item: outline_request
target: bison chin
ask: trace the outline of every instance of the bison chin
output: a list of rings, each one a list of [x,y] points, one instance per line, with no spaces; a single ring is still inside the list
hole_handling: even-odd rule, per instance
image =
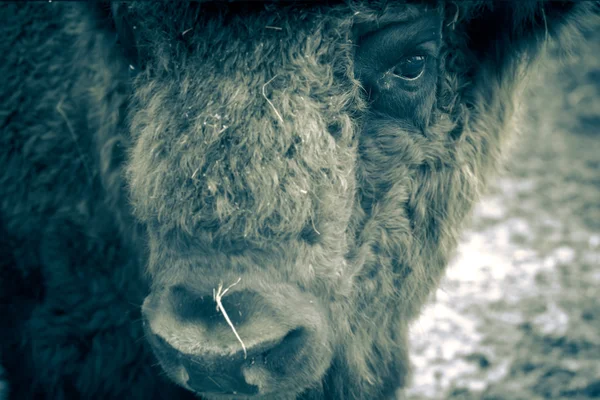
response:
[[[317,299],[290,287],[264,293],[248,288],[222,288],[213,293],[178,284],[152,292],[145,300],[142,309],[147,339],[166,374],[178,384],[208,399],[239,398],[281,399],[291,398],[311,387],[317,388],[331,363],[332,354],[326,319],[319,310]]]

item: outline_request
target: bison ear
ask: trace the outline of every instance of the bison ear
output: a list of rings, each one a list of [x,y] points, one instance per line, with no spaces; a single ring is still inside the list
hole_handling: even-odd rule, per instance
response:
[[[459,37],[455,43],[466,56],[465,62],[470,65],[471,73],[475,74],[482,68],[493,68],[497,74],[503,75],[515,65],[516,61],[531,60],[539,53],[548,38],[557,38],[568,41],[574,38],[592,14],[598,15],[600,1],[547,1],[539,0],[501,1],[483,0],[481,1],[458,1],[449,3],[446,12],[447,31],[450,37]]]
[[[118,2],[111,2],[111,12],[112,18],[117,34],[117,40],[122,49],[124,55],[129,62],[131,69],[137,71],[141,67],[140,57],[134,32],[135,27],[128,18],[127,5],[126,3]]]
[[[114,35],[115,43],[119,47],[120,51],[130,66],[130,72],[137,72],[140,68],[142,64],[140,54],[139,47],[136,41],[134,24],[130,21],[127,4],[122,2],[92,1],[84,3],[96,23],[98,29],[107,31],[110,35]]]

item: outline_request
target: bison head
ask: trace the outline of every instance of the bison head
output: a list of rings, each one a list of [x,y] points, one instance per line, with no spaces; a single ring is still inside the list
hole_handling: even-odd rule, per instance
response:
[[[382,398],[401,386],[408,370],[406,328],[439,280],[456,243],[460,227],[498,159],[513,108],[513,96],[523,69],[545,37],[583,5],[531,2],[398,2],[383,1],[311,2],[122,3],[112,6],[112,16],[120,41],[120,66],[130,73],[131,96],[124,108],[130,145],[124,168],[131,211],[147,233],[147,270],[153,284],[143,307],[147,336],[160,363],[173,381],[205,397],[310,398],[328,395],[337,398]]]

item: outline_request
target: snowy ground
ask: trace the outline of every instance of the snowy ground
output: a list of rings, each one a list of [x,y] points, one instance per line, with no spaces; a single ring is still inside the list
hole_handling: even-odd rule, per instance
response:
[[[461,246],[436,297],[413,327],[411,339],[414,382],[407,394],[408,400],[443,399],[529,400],[546,399],[600,399],[600,28],[573,57],[559,63],[553,58],[532,78],[523,102],[523,131],[514,145],[506,171],[494,183],[475,212],[471,229],[464,235]]]

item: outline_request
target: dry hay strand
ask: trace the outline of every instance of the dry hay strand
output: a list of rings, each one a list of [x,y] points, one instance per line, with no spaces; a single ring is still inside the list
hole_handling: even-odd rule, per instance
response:
[[[213,297],[216,303],[217,303],[216,310],[222,313],[226,321],[231,328],[237,339],[240,343],[244,352],[244,359],[248,358],[247,357],[247,352],[246,347],[244,343],[237,332],[226,311],[223,306],[221,301],[223,297],[232,287],[236,285],[241,281],[241,276],[238,280],[223,290],[223,285],[224,284],[220,283],[216,291],[213,288]]]

